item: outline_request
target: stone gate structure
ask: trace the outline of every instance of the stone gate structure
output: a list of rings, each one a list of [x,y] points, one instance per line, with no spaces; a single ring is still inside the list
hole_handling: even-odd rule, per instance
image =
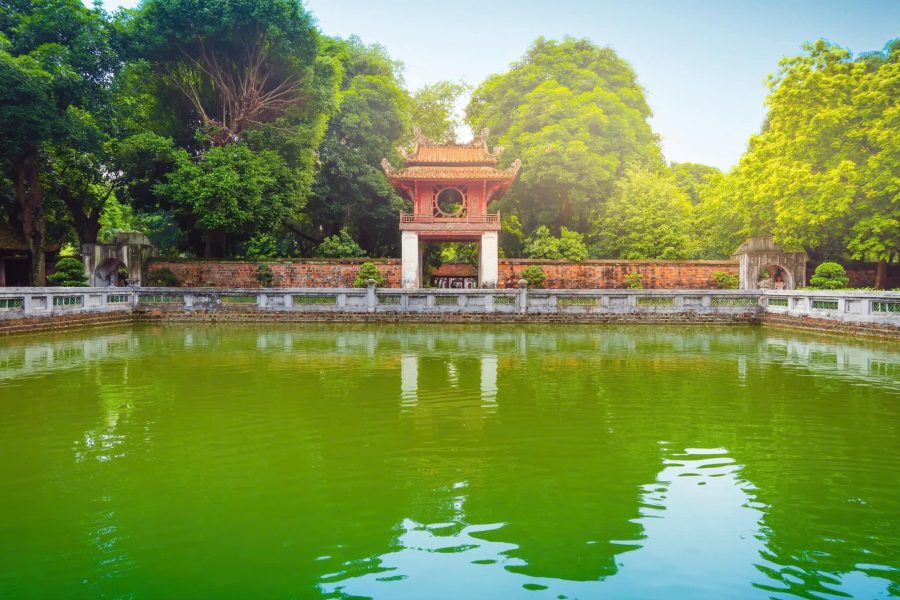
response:
[[[402,265],[402,288],[409,289],[422,287],[422,256],[424,243],[463,242],[479,242],[478,286],[484,288],[496,288],[498,283],[498,237],[501,227],[499,213],[490,214],[486,211],[489,203],[501,197],[514,181],[521,164],[518,159],[507,169],[498,169],[497,164],[502,149],[489,150],[487,144],[489,129],[485,129],[469,143],[458,144],[454,142],[443,144],[434,143],[416,130],[412,149],[399,148],[405,160],[405,167],[397,170],[385,158],[381,163],[392,186],[413,201],[413,214],[400,214]]]
[[[785,252],[783,248],[774,243],[771,237],[752,237],[743,243],[735,252],[732,258],[738,262],[740,283],[740,289],[747,290],[762,289],[783,289],[790,290],[804,287],[806,283],[806,271],[807,255],[803,252]]]
[[[154,248],[149,240],[142,233],[132,232],[117,234],[109,244],[83,244],[82,249],[82,259],[89,286],[95,287],[117,286],[120,282],[120,269],[127,272],[122,279],[133,285],[139,286],[142,282],[142,277],[147,259],[153,255]]]

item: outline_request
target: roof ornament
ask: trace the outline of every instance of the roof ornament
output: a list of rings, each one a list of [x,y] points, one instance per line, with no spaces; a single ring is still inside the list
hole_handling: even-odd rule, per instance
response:
[[[472,145],[477,146],[482,146],[487,148],[487,142],[490,132],[489,128],[485,127],[476,135],[473,139]]]
[[[419,127],[414,127],[413,130],[414,141],[416,145],[427,145],[434,143],[430,139],[423,135]]]
[[[514,177],[520,169],[522,164],[520,159],[515,159],[508,168],[502,172],[507,175]]]
[[[397,172],[396,168],[391,165],[387,158],[383,158],[381,162],[381,166],[385,174],[385,175],[389,176]],[[400,150],[403,152],[403,149]]]

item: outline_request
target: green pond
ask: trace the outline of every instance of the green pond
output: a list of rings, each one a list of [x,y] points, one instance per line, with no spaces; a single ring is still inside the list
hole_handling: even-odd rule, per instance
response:
[[[168,324],[13,337],[0,340],[0,598],[239,598],[526,599],[599,598],[628,599],[884,598],[900,596],[900,353],[897,343],[855,340],[756,327],[473,326]]]

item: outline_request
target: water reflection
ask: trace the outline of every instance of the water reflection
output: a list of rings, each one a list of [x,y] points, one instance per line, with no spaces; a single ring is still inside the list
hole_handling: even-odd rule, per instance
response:
[[[900,353],[894,347],[748,328],[715,328],[211,327],[190,325],[4,340],[0,348],[0,455],[16,457],[0,466],[0,539],[24,542],[0,545],[0,589],[63,597],[83,595],[216,596],[647,598],[885,597],[899,593],[900,503],[897,498]],[[60,575],[51,585],[38,576],[52,565]]]

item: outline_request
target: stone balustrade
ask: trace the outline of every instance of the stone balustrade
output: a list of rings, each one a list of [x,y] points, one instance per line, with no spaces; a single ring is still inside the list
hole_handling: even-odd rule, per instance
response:
[[[254,289],[192,288],[4,288],[0,291],[0,321],[97,313],[204,313],[238,311],[245,313],[291,313],[295,314],[332,313],[335,321],[353,313],[418,317],[432,315],[436,321],[445,316],[471,315],[474,320],[493,320],[489,315],[508,316],[517,320],[541,320],[592,321],[631,315],[630,320],[666,320],[666,316],[680,317],[684,320],[762,320],[769,316],[807,320],[807,325],[815,322],[865,325],[900,330],[900,292],[687,290],[623,290],[615,289],[579,290],[518,288],[494,290],[400,289],[370,287],[365,288],[276,288]]]

